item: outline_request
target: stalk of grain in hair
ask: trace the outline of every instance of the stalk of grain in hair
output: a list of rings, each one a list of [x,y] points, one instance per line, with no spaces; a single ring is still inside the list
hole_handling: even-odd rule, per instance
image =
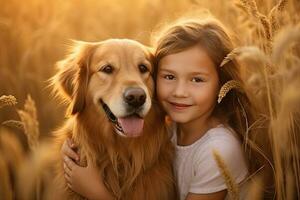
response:
[[[234,80],[229,80],[231,81],[226,82],[221,88],[218,95],[218,99],[217,102],[220,103],[221,103],[222,99],[226,96],[229,91],[233,89],[238,89],[236,90],[242,91],[242,88],[239,82]]]
[[[220,65],[220,67],[225,67],[226,64],[236,59],[239,60],[246,60],[246,62],[252,62],[250,63],[254,65],[252,66],[261,65],[265,66],[266,63],[267,65],[268,59],[264,53],[257,47],[253,46],[244,46],[242,47],[238,47],[234,49],[229,53],[227,54],[223,60]],[[261,71],[263,67],[260,67]]]
[[[233,61],[235,58],[236,57],[241,53],[241,48],[237,48],[233,49],[230,53],[228,53],[221,63],[220,66],[221,67],[222,67],[231,61]]]

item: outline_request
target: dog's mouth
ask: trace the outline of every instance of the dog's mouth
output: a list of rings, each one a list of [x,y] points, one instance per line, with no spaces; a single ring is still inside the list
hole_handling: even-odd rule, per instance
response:
[[[122,136],[129,137],[136,137],[141,136],[143,132],[144,120],[138,113],[133,113],[124,117],[116,117],[105,102],[101,99],[100,102],[104,111],[105,111],[106,115],[109,120],[113,125],[117,133]]]

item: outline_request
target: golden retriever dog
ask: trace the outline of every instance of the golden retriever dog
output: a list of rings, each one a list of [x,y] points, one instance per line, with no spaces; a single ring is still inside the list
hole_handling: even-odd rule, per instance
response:
[[[153,57],[148,48],[138,42],[127,39],[111,39],[97,43],[76,42],[72,52],[67,58],[57,63],[58,71],[52,80],[57,94],[70,104],[68,110],[70,116],[63,127],[56,132],[59,150],[63,142],[67,137],[72,138],[80,148],[80,158],[85,157],[97,166],[107,188],[116,199],[129,200],[172,200],[176,199],[175,183],[173,175],[172,164],[174,150],[164,123],[164,115],[154,99],[155,93],[153,74],[154,74]],[[57,170],[57,183],[65,192],[63,199],[79,199],[83,198],[67,189],[64,173],[62,160],[61,158]]]

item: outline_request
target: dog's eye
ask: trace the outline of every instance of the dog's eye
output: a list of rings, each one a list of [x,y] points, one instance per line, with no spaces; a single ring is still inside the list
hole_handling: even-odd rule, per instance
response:
[[[137,67],[139,67],[139,71],[142,73],[145,73],[149,71],[146,65],[142,64],[141,64]]]
[[[99,71],[109,74],[111,74],[114,70],[114,68],[110,65],[106,65],[102,67]]]

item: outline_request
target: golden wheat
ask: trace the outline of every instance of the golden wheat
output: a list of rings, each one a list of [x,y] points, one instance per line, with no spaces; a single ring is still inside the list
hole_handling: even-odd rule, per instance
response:
[[[233,80],[229,80],[231,81],[226,82],[221,88],[218,95],[218,99],[217,102],[220,103],[221,103],[222,100],[227,94],[230,90],[235,89],[241,92],[243,91],[241,85],[238,81]]]
[[[18,171],[17,190],[18,194],[21,198],[25,200],[36,199],[51,199],[56,199],[55,196],[56,196],[58,191],[55,191],[55,187],[53,177],[54,174],[52,170],[55,162],[57,162],[57,155],[55,155],[55,151],[51,151],[53,148],[52,144],[47,143],[43,143],[36,148],[36,150],[30,156],[21,166],[20,170]],[[44,188],[41,187],[44,186]]]
[[[260,42],[264,42],[263,43],[262,47],[265,52],[269,54],[271,53],[273,36],[272,37],[271,25],[269,20],[266,16],[259,12],[257,5],[255,0],[240,0],[240,7],[243,7],[243,9],[248,11],[249,17],[251,17],[257,21],[263,28],[263,39],[265,39]],[[256,27],[259,28],[259,27],[260,26]],[[255,38],[258,39],[260,38]]]
[[[293,44],[298,44],[299,46],[300,40],[300,23],[298,26],[294,27],[288,27],[284,30],[280,32],[279,33],[275,39],[276,41],[274,44],[274,48],[272,56],[272,60],[274,64],[278,65],[285,64],[283,63],[282,63],[285,53]]]
[[[3,156],[0,150],[0,172],[1,176],[0,181],[0,194],[1,198],[9,200],[12,200],[13,198],[12,183],[11,185],[9,174],[9,169],[6,162],[2,159]]]
[[[1,198],[9,200],[15,199],[15,189],[14,191],[15,182],[17,179],[17,173],[23,161],[25,156],[24,151],[20,143],[15,135],[7,129],[3,128],[0,128],[0,172],[1,176],[0,181],[0,194]]]
[[[214,150],[213,153],[214,158],[221,173],[225,181],[230,199],[234,200],[238,200],[239,198],[239,190],[238,186],[235,182],[230,173],[230,172],[227,167],[224,161],[220,155],[218,151]]]
[[[39,123],[37,119],[37,113],[35,105],[35,103],[30,96],[29,94],[28,96],[24,106],[24,110],[18,110],[18,113],[24,126],[24,130],[26,135],[28,139],[29,146],[31,149],[35,149],[38,145],[39,135]]]
[[[7,106],[12,106],[17,104],[17,101],[15,97],[11,95],[5,96],[7,95],[2,95],[0,98],[0,108]]]
[[[70,39],[93,41],[98,41],[112,37],[136,39],[149,45],[149,36],[154,28],[183,14],[205,12],[213,15],[220,19],[239,36],[237,43],[239,47],[226,56],[220,67],[230,67],[225,65],[235,59],[240,62],[244,80],[246,84],[245,89],[255,93],[257,104],[263,118],[260,128],[265,129],[270,139],[273,152],[276,190],[278,199],[300,199],[299,150],[300,120],[299,111],[299,71],[300,59],[299,38],[300,4],[300,0],[267,0],[263,1],[247,0],[238,0],[235,7],[233,1],[226,1],[212,0],[208,1],[154,0],[137,0],[125,1],[117,0],[105,1],[90,0],[73,2],[56,0],[51,1],[35,0],[21,1],[13,0],[1,2],[0,13],[0,94],[13,94],[18,98],[18,102],[24,102],[27,93],[32,94],[38,105],[25,106],[19,113],[32,148],[37,146],[39,136],[39,127],[43,134],[48,135],[53,128],[62,121],[64,109],[55,101],[50,99],[44,83],[54,72],[54,64],[64,53],[64,43]],[[13,111],[4,108],[0,114],[1,123],[5,126],[16,126],[21,128],[21,123],[9,120],[15,119]],[[17,100],[12,96],[0,96],[0,107],[15,105]],[[0,151],[0,160],[1,166],[6,166],[8,161],[5,155],[10,153],[10,146],[5,146],[7,154]],[[0,190],[0,198],[9,199],[11,195],[10,188],[6,185],[7,191]],[[264,192],[267,180],[258,180],[256,191],[261,188]],[[266,198],[265,193],[255,192],[250,192],[262,198]],[[7,182],[4,173],[5,169],[0,177],[0,183]],[[248,141],[261,152],[264,153],[254,141]],[[19,184],[26,187],[28,176]],[[258,134],[255,141],[261,141],[264,136]],[[40,123],[36,118],[38,108]],[[84,17],[78,10],[85,10]],[[33,167],[37,162],[29,162]],[[100,11],[106,10],[105,15]],[[268,160],[271,165],[273,160]]]
[[[242,47],[238,47],[234,49],[229,53],[226,56],[223,60],[220,65],[220,67],[223,67],[228,63],[234,60],[246,60],[247,63],[251,63],[252,67],[259,66],[263,66],[259,68],[262,69],[267,64],[268,60],[265,54],[258,48],[254,46],[244,46]]]
[[[14,128],[14,127],[22,131],[24,131],[24,124],[22,122],[14,120],[8,120],[1,123],[3,124],[1,125],[5,126]]]
[[[239,54],[240,56],[241,50],[240,48],[236,48],[234,49],[228,54],[226,56],[223,60],[220,65],[220,67],[222,67],[231,61],[233,61],[235,57],[237,57]]]
[[[286,5],[288,1],[286,0],[280,0],[280,1],[277,5],[272,8],[268,16],[268,18],[270,22],[271,26],[272,34],[275,34],[276,32],[280,27],[278,20],[278,18],[282,13],[282,12],[286,6]]]

